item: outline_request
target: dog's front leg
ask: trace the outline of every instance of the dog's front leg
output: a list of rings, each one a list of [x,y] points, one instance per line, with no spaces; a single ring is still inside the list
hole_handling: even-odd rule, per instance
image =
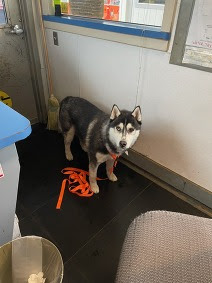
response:
[[[99,164],[96,162],[90,162],[89,165],[89,179],[91,190],[95,193],[99,193],[99,185],[98,187],[96,179],[97,177],[97,171]]]
[[[114,160],[111,158],[107,160],[106,163],[106,169],[107,175],[109,180],[114,182],[118,180],[116,176],[113,172]]]

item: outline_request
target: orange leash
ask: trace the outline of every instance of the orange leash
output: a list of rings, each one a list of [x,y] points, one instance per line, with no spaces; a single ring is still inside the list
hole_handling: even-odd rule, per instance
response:
[[[56,209],[60,209],[62,203],[65,190],[68,184],[69,193],[70,192],[76,194],[79,196],[84,197],[90,197],[94,194],[90,187],[90,185],[86,178],[89,176],[89,172],[77,168],[67,167],[68,168],[64,168],[61,172],[66,175],[68,175],[67,178],[62,181],[61,189],[56,207]],[[110,173],[112,173],[117,163],[117,158],[118,156],[114,154],[111,154],[111,156],[114,160],[115,161]],[[99,180],[107,180],[108,178],[103,179],[99,178],[96,179]]]

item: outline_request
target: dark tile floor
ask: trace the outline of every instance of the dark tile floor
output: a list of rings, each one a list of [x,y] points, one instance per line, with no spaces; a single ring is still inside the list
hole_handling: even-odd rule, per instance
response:
[[[17,214],[19,218],[22,235],[37,235],[45,237],[57,245],[61,252],[65,265],[64,282],[78,283],[83,282],[98,283],[102,282],[109,283],[114,282],[116,272],[122,245],[129,224],[135,217],[147,211],[154,210],[166,210],[204,216],[204,214],[125,166],[119,162],[115,170],[119,180],[115,183],[107,181],[100,181],[100,193],[89,198],[81,198],[68,192],[65,193],[61,209],[56,211],[56,205],[62,181],[64,177],[61,173],[61,169],[67,166],[72,166],[88,170],[88,157],[81,149],[76,138],[72,147],[74,161],[70,162],[66,161],[64,154],[63,137],[55,132],[47,131],[44,126],[39,124],[34,126],[32,134],[26,139],[16,144],[20,160],[21,170],[17,206]],[[100,177],[104,177],[105,168],[102,164],[98,174]]]

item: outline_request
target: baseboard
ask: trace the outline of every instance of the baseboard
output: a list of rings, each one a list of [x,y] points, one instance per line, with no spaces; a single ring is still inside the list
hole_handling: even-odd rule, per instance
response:
[[[183,177],[161,165],[133,150],[130,150],[128,156],[125,155],[124,158],[125,159],[135,165],[149,173],[159,179],[171,186],[177,189],[187,195],[193,198],[199,202],[212,209],[212,193],[200,186]]]

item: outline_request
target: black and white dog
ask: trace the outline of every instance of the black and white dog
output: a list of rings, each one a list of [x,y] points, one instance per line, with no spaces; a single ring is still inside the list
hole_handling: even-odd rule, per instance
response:
[[[99,188],[96,181],[98,167],[101,163],[106,162],[107,175],[110,181],[117,181],[117,178],[114,173],[110,173],[114,163],[113,155],[119,156],[128,150],[136,141],[140,133],[141,123],[141,110],[138,105],[132,112],[124,110],[120,111],[118,107],[114,104],[110,115],[108,115],[86,100],[81,98],[68,96],[62,101],[60,106],[59,119],[59,125],[64,136],[65,152],[67,160],[72,160],[73,158],[70,148],[71,143],[75,134],[78,136],[82,149],[88,153],[89,161],[89,179],[91,188],[94,193],[99,193]]]

